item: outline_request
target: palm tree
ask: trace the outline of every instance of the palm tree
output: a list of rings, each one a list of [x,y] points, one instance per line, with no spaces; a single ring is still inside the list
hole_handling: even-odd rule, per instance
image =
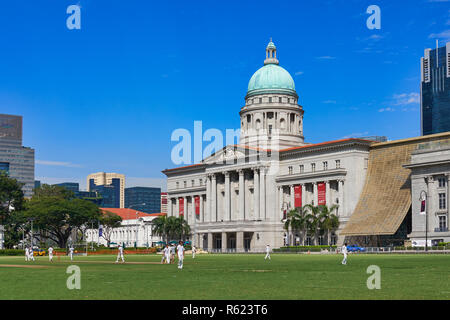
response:
[[[306,223],[306,218],[305,220],[306,215],[304,210],[302,209],[304,208],[298,207],[300,208],[293,209],[288,212],[286,220],[284,224],[284,229],[287,231],[288,235],[288,239],[290,239],[290,233],[300,232],[300,234],[304,233],[304,231]],[[300,243],[302,243],[303,237],[301,234],[301,238]]]
[[[308,204],[304,206],[305,211],[307,212],[305,217],[306,227],[306,232],[312,234],[314,237],[314,244],[318,244],[318,235],[321,228],[320,214],[320,210],[319,206],[315,206],[311,204]]]
[[[180,239],[184,240],[186,236],[190,235],[191,231],[189,226],[182,216],[178,217],[173,217],[175,216],[168,217],[164,215],[157,218],[153,220],[153,224],[152,229],[155,234],[162,237],[167,244],[169,240]]]
[[[284,228],[287,232],[288,239],[287,244],[288,245],[290,245],[290,234],[295,224],[295,216],[297,212],[294,208],[287,213],[287,215],[286,219],[284,223]]]
[[[167,236],[168,238],[167,229],[167,219],[168,219],[166,215],[165,215],[155,218],[152,222],[152,232],[158,236],[162,237],[164,239],[167,244]]]
[[[320,206],[320,211],[321,227],[322,229],[327,231],[327,243],[330,244],[331,240],[331,232],[337,230],[339,226],[339,219],[333,212],[337,210],[338,206],[339,205],[332,205],[329,207],[325,206],[327,205],[324,205]]]

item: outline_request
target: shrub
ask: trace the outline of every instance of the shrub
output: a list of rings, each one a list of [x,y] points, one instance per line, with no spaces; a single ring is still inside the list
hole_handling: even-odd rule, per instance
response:
[[[21,249],[3,249],[1,250],[0,251],[0,256],[16,256],[25,255],[25,251]]]

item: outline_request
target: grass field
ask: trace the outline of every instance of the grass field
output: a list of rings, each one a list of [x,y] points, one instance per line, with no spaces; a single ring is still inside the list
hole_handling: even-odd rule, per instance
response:
[[[450,299],[450,255],[376,255],[350,254],[348,265],[341,265],[342,255],[327,255],[272,254],[272,260],[264,261],[264,255],[210,255],[199,255],[194,259],[190,256],[186,256],[183,270],[178,270],[176,264],[168,265],[160,265],[160,255],[130,255],[125,257],[126,264],[114,264],[116,256],[101,256],[75,257],[72,263],[66,256],[52,263],[48,263],[48,257],[37,257],[36,262],[25,262],[23,257],[0,257],[0,299],[163,299],[187,299],[191,300],[212,299],[262,299]],[[369,275],[365,271],[369,265],[378,265],[381,269],[381,290],[369,290],[365,284]],[[81,290],[69,290],[66,286],[66,280],[70,275],[66,273],[66,268],[72,264],[79,266],[81,270]]]

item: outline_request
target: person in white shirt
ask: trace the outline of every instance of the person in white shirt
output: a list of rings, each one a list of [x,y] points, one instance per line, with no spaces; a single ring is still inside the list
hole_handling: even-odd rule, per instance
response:
[[[29,253],[29,249],[27,246],[25,249],[25,261],[29,261],[30,260]]]
[[[122,245],[119,245],[118,250],[118,255],[116,261],[117,264],[119,260],[119,258],[123,261],[121,262],[125,262],[124,260],[123,249]]]
[[[176,249],[174,245],[171,245],[170,250],[170,263],[174,263],[175,257],[175,249]]]
[[[266,245],[266,255],[264,259],[265,261],[268,257],[269,260],[271,260],[270,255],[270,246],[268,245]]]
[[[178,257],[178,268],[181,269],[183,268],[184,253],[185,249],[182,241],[179,241],[179,243],[177,247]]]
[[[53,262],[53,251],[54,249],[50,246],[48,249],[49,257],[49,261],[52,262]]]
[[[345,265],[347,264],[347,243],[346,243],[342,246],[341,251],[341,252],[344,256],[343,261],[342,259],[342,264]]]
[[[74,249],[72,246],[69,248],[69,252],[70,260],[73,260],[73,255]]]
[[[170,264],[171,256],[171,249],[167,244],[164,250],[164,253],[166,261],[166,264]]]
[[[165,246],[162,250],[162,255],[160,256],[162,256],[161,260],[161,264],[165,264],[164,263],[166,259],[166,250],[167,244],[166,247]]]
[[[194,246],[192,246],[192,258],[195,259],[196,249],[196,247]]]
[[[33,261],[35,261],[33,250],[33,249],[31,246],[29,249],[29,259]]]

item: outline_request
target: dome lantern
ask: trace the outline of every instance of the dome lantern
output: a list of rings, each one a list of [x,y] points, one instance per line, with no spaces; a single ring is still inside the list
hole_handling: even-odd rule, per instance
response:
[[[276,47],[272,41],[272,38],[270,38],[270,41],[266,48],[266,58],[264,61],[264,65],[270,64],[274,64],[278,65],[279,63],[276,56]]]

